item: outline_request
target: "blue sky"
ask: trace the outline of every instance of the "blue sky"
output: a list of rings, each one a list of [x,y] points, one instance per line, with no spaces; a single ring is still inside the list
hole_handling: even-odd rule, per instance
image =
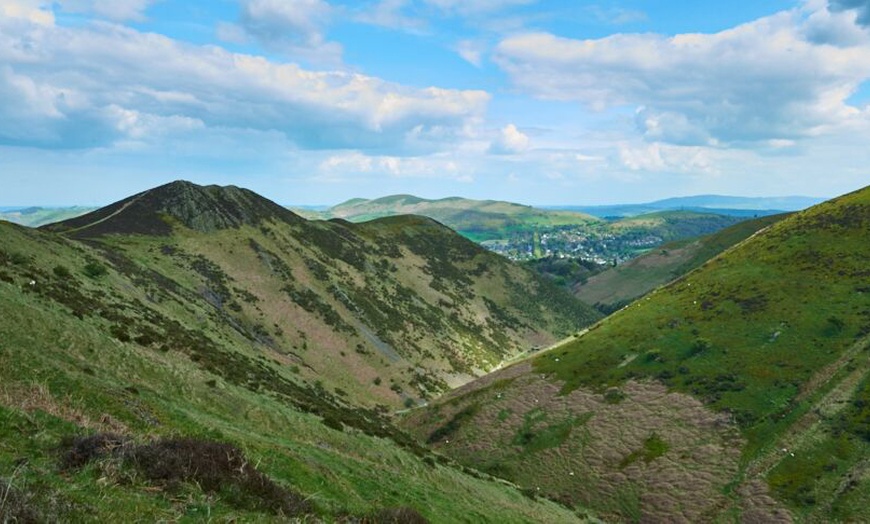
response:
[[[347,0],[0,0],[0,205],[104,204],[174,179],[244,186],[284,204],[334,204],[350,198],[409,193],[430,198],[453,196],[499,199],[532,204],[596,204],[638,202],[694,194],[835,196],[870,183],[870,0],[845,0],[690,2],[630,0]]]

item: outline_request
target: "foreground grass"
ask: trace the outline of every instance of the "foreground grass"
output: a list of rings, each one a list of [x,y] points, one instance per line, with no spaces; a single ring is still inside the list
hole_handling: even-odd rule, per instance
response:
[[[11,228],[4,231],[0,279],[0,514],[5,519],[88,522],[233,520],[249,522],[300,519],[331,521],[391,515],[403,507],[433,522],[487,521],[508,522],[576,522],[574,513],[549,501],[531,501],[515,488],[461,467],[410,443],[384,419],[345,405],[328,393],[294,382],[293,373],[259,357],[215,324],[192,303],[179,304],[167,298],[160,308],[141,299],[145,293],[91,249],[35,232]],[[298,494],[305,502],[306,514],[292,516],[273,509],[258,509],[233,503],[232,488],[211,490],[185,477],[172,485],[155,481],[109,456],[73,469],[63,469],[59,447],[68,438],[114,432],[145,446],[186,438],[238,448],[255,468],[282,489]],[[147,340],[136,331],[118,331],[118,324],[163,327],[162,320],[200,318],[201,337],[192,330],[173,328],[184,340]],[[98,262],[106,269],[89,275],[85,267]],[[239,356],[224,362],[235,348]]]

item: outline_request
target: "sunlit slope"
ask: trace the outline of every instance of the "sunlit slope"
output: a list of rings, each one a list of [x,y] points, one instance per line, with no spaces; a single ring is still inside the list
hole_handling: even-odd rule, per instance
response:
[[[372,200],[354,199],[329,209],[322,216],[326,218],[341,218],[358,222],[389,216],[412,214],[426,216],[434,219],[478,242],[493,239],[504,238],[514,231],[530,231],[537,227],[549,227],[572,226],[586,227],[603,222],[587,214],[569,211],[547,210],[509,202],[489,200],[477,200],[454,197],[435,200],[424,199],[410,195],[393,195]]]
[[[427,412],[415,413],[406,423],[423,438],[456,458],[567,500],[579,501],[620,519],[783,519],[790,513],[798,519],[864,521],[870,518],[864,501],[870,494],[864,459],[870,452],[870,391],[867,354],[870,313],[870,190],[865,189],[820,205],[781,221],[603,321],[587,334],[534,359],[470,384]]]
[[[595,305],[604,310],[615,310],[656,288],[698,267],[708,260],[766,227],[782,219],[786,215],[772,215],[766,217],[740,222],[715,233],[694,240],[673,242],[652,250],[643,255],[593,276],[583,283],[574,287],[575,295],[588,304]]]
[[[205,302],[210,320],[245,337],[249,343],[291,366],[303,376],[350,395],[356,402],[411,405],[474,377],[535,345],[546,345],[598,318],[596,312],[532,273],[486,251],[434,221],[420,217],[395,217],[358,225],[339,220],[310,222],[247,190],[176,182],[139,194],[94,213],[48,228],[99,247],[118,269],[158,282],[168,281],[188,292],[189,299]]]
[[[144,265],[150,259],[173,259],[171,255],[133,248],[149,245],[150,240],[131,238],[127,253],[119,256],[102,243],[77,241],[0,222],[0,494],[0,520],[13,522],[230,521],[258,522],[367,520],[380,523],[419,517],[435,522],[481,521],[536,522],[573,522],[578,516],[549,502],[533,502],[509,485],[468,473],[429,453],[396,430],[379,410],[364,409],[324,381],[306,379],[302,362],[252,338],[240,316],[234,325],[200,294],[206,280],[193,282],[182,266],[165,274]],[[282,326],[289,333],[306,322],[302,318]],[[183,240],[168,244],[178,250]],[[227,281],[229,290],[241,284]]]

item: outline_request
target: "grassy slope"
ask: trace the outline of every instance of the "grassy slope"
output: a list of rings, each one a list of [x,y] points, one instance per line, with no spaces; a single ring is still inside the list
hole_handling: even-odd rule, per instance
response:
[[[327,218],[344,218],[356,222],[360,222],[382,217],[411,214],[423,215],[435,219],[476,242],[497,238],[503,238],[512,231],[520,229],[530,230],[536,227],[576,226],[587,226],[601,221],[585,214],[567,211],[544,210],[513,203],[497,201],[482,201],[459,198],[447,198],[439,200],[428,200],[406,195],[398,195],[372,200],[363,200],[357,199],[334,207],[323,215]]]
[[[207,302],[206,314],[213,322],[231,327],[232,335],[295,370],[302,376],[368,405],[414,403],[447,389],[448,385],[466,381],[535,345],[546,345],[598,318],[592,310],[530,272],[517,267],[462,238],[446,228],[424,218],[398,217],[357,225],[342,221],[308,222],[245,190],[174,183],[129,198],[93,214],[51,227],[104,247],[116,266],[144,281],[161,282],[184,293],[184,300]],[[178,218],[173,235],[165,234],[169,226],[154,211]],[[132,234],[109,234],[117,228]],[[138,230],[162,234],[137,235]]]
[[[558,446],[561,454],[584,462],[592,479],[600,479],[591,489],[601,495],[621,489],[635,489],[638,506],[617,511],[623,518],[633,515],[687,515],[686,509],[698,504],[701,518],[778,518],[782,511],[770,496],[786,504],[796,517],[812,520],[870,520],[867,506],[860,504],[870,493],[865,457],[870,453],[870,393],[867,352],[870,329],[870,292],[866,260],[870,257],[870,190],[862,190],[788,218],[595,326],[589,334],[535,359],[533,369],[521,374],[524,392],[542,394],[554,379],[572,417],[591,411],[591,420],[614,418],[639,403],[655,414],[653,399],[635,391],[649,381],[665,384],[672,395],[690,395],[726,418],[701,430],[716,453],[738,452],[715,489],[700,495],[661,487],[628,467],[649,471],[681,464],[698,483],[705,478],[704,462],[672,434],[663,439],[671,448],[648,462],[628,459],[643,455],[648,440],[661,451],[656,439],[678,422],[681,427],[699,427],[678,414],[665,412],[643,423],[652,432],[627,444],[624,426],[586,432],[574,450]],[[455,424],[449,449],[459,458],[478,465],[487,460],[487,453],[474,453],[465,428],[483,431],[508,423],[516,439],[534,408],[521,408],[502,416],[494,407],[497,394],[490,381],[511,374],[510,369],[454,395],[431,413],[441,422],[425,422],[425,414],[408,422],[421,436],[430,436],[464,409],[475,411]],[[616,452],[609,460],[593,460],[597,440],[624,444],[632,453]],[[521,447],[498,458],[502,466],[526,465]],[[513,478],[542,482],[548,477],[529,468]],[[655,499],[662,494],[674,494],[680,510]],[[742,435],[736,441],[721,433],[733,424]],[[596,394],[599,405],[581,404],[579,397]],[[558,493],[571,483],[551,480],[550,489]],[[553,469],[553,457],[537,455],[538,461]],[[617,480],[602,482],[616,471],[624,474]],[[584,495],[568,490],[576,501]],[[675,421],[662,425],[662,416]]]
[[[785,215],[775,215],[737,223],[718,232],[693,241],[677,241],[662,246],[626,263],[593,276],[585,283],[574,288],[575,295],[589,305],[597,304],[610,309],[626,304],[656,288],[700,266],[708,260],[760,230],[782,219]]]
[[[330,522],[344,514],[364,515],[382,507],[412,506],[434,522],[479,521],[572,521],[577,517],[548,502],[532,502],[512,487],[464,473],[410,443],[374,413],[347,406],[340,398],[300,382],[288,366],[279,364],[236,332],[213,320],[208,304],[186,298],[186,291],[120,271],[96,249],[51,235],[0,223],[3,241],[0,260],[0,477],[3,482],[2,516],[28,508],[47,521],[125,521],[131,514],[146,521],[167,520],[233,519],[248,521],[276,520],[276,515],[234,507],[223,494],[206,493],[191,484],[166,488],[119,469],[117,463],[103,461],[80,470],[60,474],[55,449],[63,437],[99,431],[118,431],[142,441],[160,437],[187,435],[237,444],[260,470],[311,499],[316,514]],[[147,327],[157,331],[149,340]]]

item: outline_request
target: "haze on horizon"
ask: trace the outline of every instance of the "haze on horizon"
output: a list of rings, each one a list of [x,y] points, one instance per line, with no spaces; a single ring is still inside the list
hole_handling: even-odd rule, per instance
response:
[[[0,178],[4,187],[0,205],[102,205],[175,179],[246,187],[282,204],[332,205],[354,197],[375,198],[391,194],[505,200],[535,205],[632,203],[697,194],[830,197],[868,185],[870,175],[870,0],[840,0],[703,2],[524,0],[224,0],[217,2],[166,0],[0,0]]]

